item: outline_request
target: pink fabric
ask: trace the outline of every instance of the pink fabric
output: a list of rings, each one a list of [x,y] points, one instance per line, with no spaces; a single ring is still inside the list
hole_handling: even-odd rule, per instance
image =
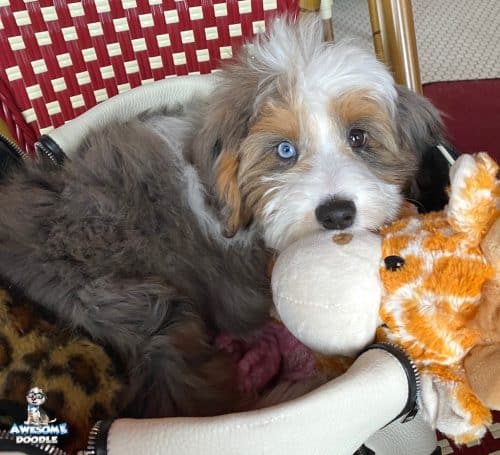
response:
[[[253,333],[245,340],[239,339],[226,334],[221,335],[216,339],[216,344],[220,349],[232,354],[237,365],[237,382],[240,390],[247,393],[259,392],[276,379],[287,381],[299,381],[313,376],[315,372],[315,358],[313,352],[301,343],[281,324],[275,321],[270,321],[261,329]]]

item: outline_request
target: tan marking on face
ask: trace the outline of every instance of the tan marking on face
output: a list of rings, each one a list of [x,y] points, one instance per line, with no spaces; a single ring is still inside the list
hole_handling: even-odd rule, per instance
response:
[[[236,179],[238,168],[238,159],[233,154],[225,152],[221,154],[217,164],[217,168],[216,187],[219,194],[225,197],[226,200],[236,203],[236,200],[239,195],[237,190]]]
[[[267,133],[271,133],[293,142],[297,142],[299,138],[299,124],[298,113],[294,112],[292,109],[270,103],[267,103],[263,108],[258,118],[250,130],[250,134]]]
[[[273,195],[269,190],[281,184],[273,181],[272,176],[277,175],[281,177],[288,172],[296,173],[305,171],[308,166],[304,161],[306,150],[301,150],[299,145],[300,113],[297,109],[273,102],[267,102],[261,110],[255,122],[249,130],[249,135],[242,144],[240,150],[240,157],[239,178],[240,190],[246,205],[257,215],[262,212],[266,204]],[[299,161],[288,164],[277,156],[276,149],[277,144],[282,141],[289,141],[297,147],[300,157]],[[264,178],[270,179],[264,182]]]
[[[246,205],[251,209],[254,215],[258,218],[263,214],[268,203],[277,193],[272,190],[286,186],[287,179],[296,179],[298,174],[306,178],[307,172],[311,170],[312,164],[310,159],[312,151],[302,146],[299,135],[300,113],[295,110],[280,107],[272,111],[267,108],[262,117],[258,118],[241,148],[241,162],[239,176],[241,192]],[[290,141],[297,148],[299,156],[298,161],[287,162],[279,158],[276,148],[279,142],[286,140]],[[276,114],[276,118],[270,118],[271,111]]]
[[[245,149],[245,156],[242,158],[245,164],[242,168],[240,181],[242,194],[244,194],[245,201],[254,213],[260,213],[266,204],[272,196],[271,189],[277,185],[270,176],[286,171],[279,169],[280,165],[278,159],[272,151],[272,146],[265,136],[254,137],[250,137],[248,142],[252,145]]]
[[[375,174],[386,182],[402,186],[416,170],[418,164],[413,152],[403,149],[399,146],[393,121],[389,112],[380,102],[373,98],[368,90],[352,90],[330,101],[329,108],[333,121],[339,123],[340,129],[344,130],[346,145],[345,149],[347,153],[351,153],[347,138],[350,128],[358,128],[367,132],[368,138],[365,149],[366,153],[357,153],[355,149],[351,152],[359,158],[362,158]]]
[[[365,90],[351,90],[345,94],[330,101],[330,112],[339,118],[343,124],[348,126],[361,120],[369,120],[382,122],[385,128],[391,128],[391,123],[388,114],[377,101],[372,98],[369,91]]]

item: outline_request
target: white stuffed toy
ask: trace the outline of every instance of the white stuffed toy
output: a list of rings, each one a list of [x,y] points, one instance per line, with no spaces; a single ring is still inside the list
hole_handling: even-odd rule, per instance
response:
[[[326,231],[299,240],[281,254],[274,265],[272,277],[274,302],[280,319],[296,338],[315,351],[324,354],[332,354],[346,356],[353,356],[374,339],[376,327],[379,323],[379,312],[382,290],[379,272],[381,252],[381,236],[367,231],[358,232],[354,234],[336,234]]]

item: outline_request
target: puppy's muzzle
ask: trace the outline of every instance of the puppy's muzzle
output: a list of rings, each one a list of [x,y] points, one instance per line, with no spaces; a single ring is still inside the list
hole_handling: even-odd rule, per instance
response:
[[[330,199],[316,207],[315,214],[318,221],[324,228],[331,230],[341,230],[350,227],[354,222],[356,214],[356,208],[354,203],[350,200],[336,199]]]

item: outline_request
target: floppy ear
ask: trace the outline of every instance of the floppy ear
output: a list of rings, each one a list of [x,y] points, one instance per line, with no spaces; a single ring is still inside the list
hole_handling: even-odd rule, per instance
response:
[[[302,40],[314,41],[314,36],[307,33],[314,31],[314,22],[309,20],[311,26],[295,27],[291,18],[275,21],[268,34],[259,36],[252,46],[242,46],[235,60],[223,67],[221,71],[215,74],[216,79],[215,88],[203,112],[204,117],[201,121],[202,126],[195,139],[193,150],[193,161],[198,165],[198,169],[207,185],[212,188],[226,226],[225,235],[232,236],[241,228],[247,226],[251,221],[251,212],[246,206],[238,185],[238,170],[241,156],[245,157],[245,151],[241,149],[241,145],[248,134],[251,124],[268,97],[278,95],[279,85],[277,74],[283,70],[279,58],[287,47],[283,40],[289,37],[291,33],[302,33]],[[322,30],[321,22],[317,20],[317,30]],[[279,47],[267,43],[281,42]]]
[[[424,97],[402,86],[397,86],[398,97],[396,118],[398,133],[400,140],[400,146],[411,153],[416,158],[417,170],[406,191],[406,197],[413,202],[417,202],[420,211],[425,212],[442,209],[447,202],[448,198],[446,190],[449,184],[449,170],[450,164],[437,147],[439,145],[443,146],[454,159],[459,155],[444,138],[444,129],[439,111]]]
[[[240,61],[226,68],[219,74],[216,87],[203,111],[202,127],[196,137],[194,147],[194,160],[208,187],[212,189],[213,195],[224,225],[223,234],[227,237],[233,237],[239,229],[247,226],[251,220],[251,214],[245,205],[241,195],[238,183],[238,172],[241,153],[240,146],[248,134],[250,123],[254,115],[258,86],[258,80],[257,75],[246,69],[244,61]]]
[[[248,227],[252,219],[252,215],[250,211],[246,206],[242,198],[238,184],[238,178],[239,160],[236,153],[232,153],[224,149],[219,156],[216,162],[216,181],[215,186],[221,208],[221,212],[224,224],[224,230],[223,235],[227,237],[233,237],[240,228]]]

